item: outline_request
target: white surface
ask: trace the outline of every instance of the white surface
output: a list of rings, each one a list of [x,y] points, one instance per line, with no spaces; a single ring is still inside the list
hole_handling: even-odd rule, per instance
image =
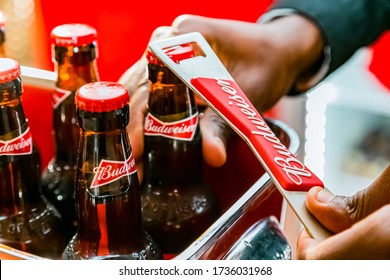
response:
[[[347,172],[343,166],[348,160],[355,146],[374,128],[386,124],[390,124],[390,91],[384,87],[368,69],[371,58],[371,49],[362,48],[348,62],[317,87],[308,94],[307,109],[307,122],[305,152],[305,162],[308,166],[312,166],[316,174],[321,177],[327,187],[336,194],[350,195],[363,188],[367,187],[379,174],[381,170],[371,171],[370,176]]]

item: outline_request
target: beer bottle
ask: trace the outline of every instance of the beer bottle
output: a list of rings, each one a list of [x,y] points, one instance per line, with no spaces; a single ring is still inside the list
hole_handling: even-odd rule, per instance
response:
[[[76,112],[74,104],[74,97],[75,93],[82,85],[99,80],[99,77],[96,60],[97,56],[97,32],[93,27],[83,24],[65,24],[55,27],[51,32],[53,60],[57,74],[56,87],[54,93],[53,118],[53,129],[55,149],[55,154],[42,174],[42,192],[48,200],[54,204],[62,216],[66,227],[67,239],[69,241],[76,231],[76,217],[74,195],[74,184],[76,169],[76,160],[79,136],[79,127],[76,122]]]
[[[6,22],[4,14],[0,11],[0,57],[6,57],[5,46],[6,27]]]
[[[76,179],[76,204],[78,223],[77,233],[69,243],[63,255],[63,259],[162,259],[162,255],[158,246],[144,230],[142,226],[140,193],[138,177],[132,150],[126,130],[129,119],[129,94],[125,87],[117,83],[109,82],[94,82],[81,87],[76,94],[75,101],[80,128],[80,138],[78,164]]]
[[[22,85],[20,74],[20,67],[18,62],[9,58],[0,58],[0,243],[17,249],[48,258],[59,258],[66,245],[63,233],[63,225],[60,216],[54,207],[45,201],[40,192],[39,186],[40,182],[40,158],[38,150],[34,146],[30,129],[21,103]]]
[[[249,227],[223,257],[224,260],[290,260],[292,257],[292,249],[276,217],[274,216],[269,216],[257,221]]]
[[[219,216],[219,208],[216,196],[212,188],[206,184],[202,177],[203,171],[203,163],[198,109],[195,101],[193,92],[151,52],[147,51],[149,83],[150,87],[148,105],[144,126],[144,135],[143,176],[141,190],[143,217],[143,223],[146,229],[161,247],[164,254],[173,255],[178,254],[199,237]],[[194,55],[193,46],[189,44],[168,50],[167,55],[176,62]]]

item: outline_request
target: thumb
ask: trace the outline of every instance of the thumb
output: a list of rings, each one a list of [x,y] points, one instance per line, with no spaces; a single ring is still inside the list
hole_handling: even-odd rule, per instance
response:
[[[188,14],[184,14],[179,16],[172,22],[171,28],[172,26],[172,32],[176,35],[184,34],[187,33],[195,31],[199,32],[203,34],[203,36],[207,36],[212,30],[212,23],[215,21],[211,18],[195,15]]]
[[[204,113],[200,120],[200,126],[202,137],[202,143],[203,155],[204,159],[210,166],[215,167],[219,167],[223,165],[226,161],[227,157],[226,148],[228,139],[232,133],[231,129],[211,108],[207,108]]]
[[[345,196],[334,195],[328,190],[317,187],[310,189],[307,195],[306,204],[309,210],[322,224],[330,230],[336,233],[344,230],[350,227],[354,224],[390,202],[390,164],[385,169],[373,183],[369,187],[358,192],[354,195],[349,197]]]

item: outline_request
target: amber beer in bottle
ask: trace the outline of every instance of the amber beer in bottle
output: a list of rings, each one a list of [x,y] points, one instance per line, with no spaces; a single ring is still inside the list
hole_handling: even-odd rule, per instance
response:
[[[132,150],[126,130],[129,120],[129,95],[125,87],[117,83],[109,82],[97,82],[85,85],[77,91],[75,101],[78,114],[78,121],[81,131],[76,182],[76,203],[78,222],[77,233],[70,242],[63,255],[63,259],[163,259],[160,249],[148,234],[143,230],[141,214],[140,188]]]
[[[74,185],[76,170],[76,163],[79,135],[79,127],[76,121],[76,112],[74,104],[74,97],[75,93],[82,85],[99,80],[96,60],[97,56],[97,32],[93,27],[83,24],[64,24],[54,28],[51,33],[53,61],[57,75],[54,94],[53,111],[53,129],[55,149],[55,154],[42,175],[42,191],[49,201],[54,204],[64,219],[68,241],[73,236],[76,230],[76,220],[74,194]]]
[[[146,53],[148,60],[148,71],[150,86],[148,105],[148,110],[144,125],[144,153],[143,158],[144,170],[141,191],[144,226],[161,247],[164,254],[176,254],[181,252],[205,231],[219,217],[219,209],[216,196],[211,187],[203,182],[203,163],[199,122],[199,115],[193,92],[150,51]],[[189,44],[167,50],[169,57],[176,62],[182,59],[193,57],[194,53],[192,46]]]
[[[39,190],[40,178],[40,158],[38,150],[34,146],[31,132],[21,103],[22,85],[20,74],[20,67],[18,62],[9,58],[0,58],[0,243],[17,249],[48,258],[59,258],[66,245],[60,216],[53,206],[44,200]]]
[[[0,11],[0,57],[6,57],[5,47],[6,31],[6,22],[4,14]]]

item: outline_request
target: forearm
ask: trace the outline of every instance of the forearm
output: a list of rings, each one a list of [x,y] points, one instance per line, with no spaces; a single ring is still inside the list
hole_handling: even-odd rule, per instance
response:
[[[297,76],[293,91],[303,92],[315,85],[308,82],[319,69],[324,60],[324,52],[325,42],[321,31],[315,23],[307,18],[298,14],[294,14],[286,17],[279,17],[267,22],[263,25],[265,30],[269,32],[269,38],[273,41],[273,45],[280,48],[280,52],[290,61],[286,61],[291,68],[291,72],[295,72]]]
[[[330,47],[331,57],[328,73],[330,73],[336,69],[352,56],[357,49],[363,46],[367,46],[376,40],[383,31],[390,28],[390,1],[386,0],[346,0],[342,1],[338,0],[310,0],[306,1],[298,0],[277,0],[268,12],[278,9],[291,9],[315,22],[319,29],[321,30],[324,37],[325,44]]]

